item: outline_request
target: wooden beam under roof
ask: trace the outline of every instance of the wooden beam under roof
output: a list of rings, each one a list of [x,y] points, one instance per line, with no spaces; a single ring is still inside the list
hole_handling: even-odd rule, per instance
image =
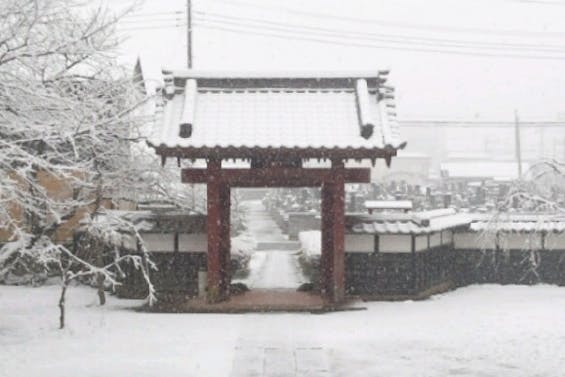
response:
[[[233,187],[314,187],[319,186],[334,179],[332,169],[296,168],[270,167],[268,168],[242,169],[221,169],[217,174],[219,181]],[[370,169],[366,168],[350,168],[344,170],[344,179],[345,183],[370,183]],[[182,183],[208,183],[210,177],[206,169],[200,169],[188,168],[182,170]]]
[[[155,149],[156,153],[163,158],[174,157],[190,159],[206,159],[210,158],[225,159],[244,159],[259,158],[263,156],[271,159],[275,157],[282,160],[290,158],[313,159],[371,160],[384,159],[396,156],[397,151],[394,147],[376,148],[346,148],[342,149],[336,148],[312,147],[306,148],[293,148],[283,147],[271,148],[267,147],[265,148],[241,146],[215,147],[168,147],[149,144]],[[405,142],[400,147],[401,149],[405,147]]]

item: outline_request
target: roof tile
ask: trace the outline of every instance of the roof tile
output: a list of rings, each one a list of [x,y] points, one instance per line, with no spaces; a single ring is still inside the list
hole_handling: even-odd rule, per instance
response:
[[[149,142],[153,147],[186,148],[242,147],[251,148],[317,148],[336,149],[357,148],[368,149],[401,148],[405,145],[400,138],[395,112],[391,110],[392,100],[379,96],[377,86],[382,80],[377,72],[373,77],[361,78],[326,78],[322,86],[320,79],[311,78],[287,79],[250,78],[243,81],[240,88],[226,77],[203,78],[196,74],[191,78],[190,70],[167,80],[168,86],[165,91],[164,108],[157,114],[154,133]],[[375,123],[370,137],[361,137],[361,120]],[[193,120],[190,137],[179,137],[180,124]],[[364,90],[360,101],[356,98],[356,82]],[[186,93],[195,94],[193,98],[186,98]],[[219,87],[226,82],[230,83],[228,87]],[[190,87],[185,91],[186,81]],[[169,89],[174,85],[174,93]],[[281,84],[288,84],[282,89]],[[343,82],[352,84],[344,86]]]

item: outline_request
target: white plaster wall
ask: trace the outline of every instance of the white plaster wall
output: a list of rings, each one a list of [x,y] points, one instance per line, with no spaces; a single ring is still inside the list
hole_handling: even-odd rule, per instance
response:
[[[565,233],[557,233],[559,234],[552,233],[548,233],[545,237],[545,249],[548,250],[565,250]]]
[[[179,234],[179,252],[207,252],[207,233],[195,233],[193,234]]]
[[[499,236],[499,244],[502,249],[513,250],[536,250],[541,248],[541,235],[534,233],[508,233],[504,234],[502,232]]]
[[[345,234],[345,252],[374,252],[374,235],[370,234]]]
[[[442,243],[441,235],[438,231],[437,233],[434,233],[430,234],[430,247],[436,247],[441,245]]]
[[[143,233],[141,235],[146,244],[147,249],[151,252],[174,252],[174,233]]]
[[[403,252],[401,253],[411,252],[411,235],[379,235],[379,252]]]
[[[415,247],[416,251],[423,251],[427,249],[428,249],[428,240],[427,235],[418,235],[420,236],[416,236],[416,238]]]
[[[442,244],[450,244],[453,240],[453,231],[447,230],[443,231],[442,232]]]
[[[482,237],[481,233],[473,232],[457,232],[453,234],[454,240],[454,249],[467,249],[478,250],[489,249],[487,250],[495,249],[496,246],[494,237],[486,238]]]

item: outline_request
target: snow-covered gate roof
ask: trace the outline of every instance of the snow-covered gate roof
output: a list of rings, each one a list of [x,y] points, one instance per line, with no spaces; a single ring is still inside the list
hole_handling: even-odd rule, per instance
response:
[[[160,154],[190,157],[205,157],[212,151],[222,150],[222,155],[228,157],[249,157],[250,151],[265,150],[311,150],[310,154],[295,157],[330,157],[331,152],[336,150],[347,151],[348,158],[374,158],[395,155],[397,149],[403,148],[405,144],[400,137],[394,101],[394,89],[385,85],[388,72],[315,74],[248,74],[186,71],[164,71],[166,85],[163,91],[163,106],[157,111],[155,131],[149,142]]]

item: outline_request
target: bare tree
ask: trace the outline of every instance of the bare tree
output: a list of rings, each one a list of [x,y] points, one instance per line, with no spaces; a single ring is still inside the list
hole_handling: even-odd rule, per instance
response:
[[[528,235],[527,240],[523,246],[524,257],[521,263],[524,268],[521,280],[525,280],[530,277],[537,281],[541,280],[538,270],[541,258],[537,238],[543,234],[547,233],[544,224],[558,216],[565,214],[565,163],[554,160],[542,160],[532,165],[523,178],[514,182],[507,195],[498,204],[496,210],[488,220],[480,236],[480,242],[483,253],[479,263],[491,263],[497,272],[500,262],[495,259],[496,254],[490,253],[487,258],[486,249],[493,249],[504,255],[508,255],[508,229],[503,229],[503,224],[509,222],[514,214],[527,214],[535,217],[535,221],[530,221],[532,225],[526,230]]]
[[[143,142],[144,137],[137,129],[139,125],[138,110],[144,99],[136,95],[135,81],[115,63],[113,52],[119,42],[115,33],[116,22],[121,15],[112,15],[104,8],[73,0],[6,0],[0,3],[0,16],[4,20],[0,26],[0,229],[4,230],[5,241],[0,250],[0,280],[14,269],[52,270],[57,267],[62,275],[61,314],[61,328],[64,324],[65,293],[69,282],[79,277],[95,277],[100,288],[104,283],[117,284],[116,273],[121,263],[133,263],[144,271],[149,287],[148,302],[152,303],[155,297],[149,278],[148,268],[151,264],[141,238],[134,232],[139,243],[139,255],[118,255],[109,263],[105,264],[100,254],[93,262],[75,255],[68,241],[70,231],[83,216],[90,216],[89,232],[102,232],[96,218],[106,205],[107,199],[137,190],[152,191],[164,172],[152,156],[132,151],[132,145]],[[115,223],[105,223],[107,233],[112,231]],[[100,301],[104,303],[103,290],[99,290]]]

